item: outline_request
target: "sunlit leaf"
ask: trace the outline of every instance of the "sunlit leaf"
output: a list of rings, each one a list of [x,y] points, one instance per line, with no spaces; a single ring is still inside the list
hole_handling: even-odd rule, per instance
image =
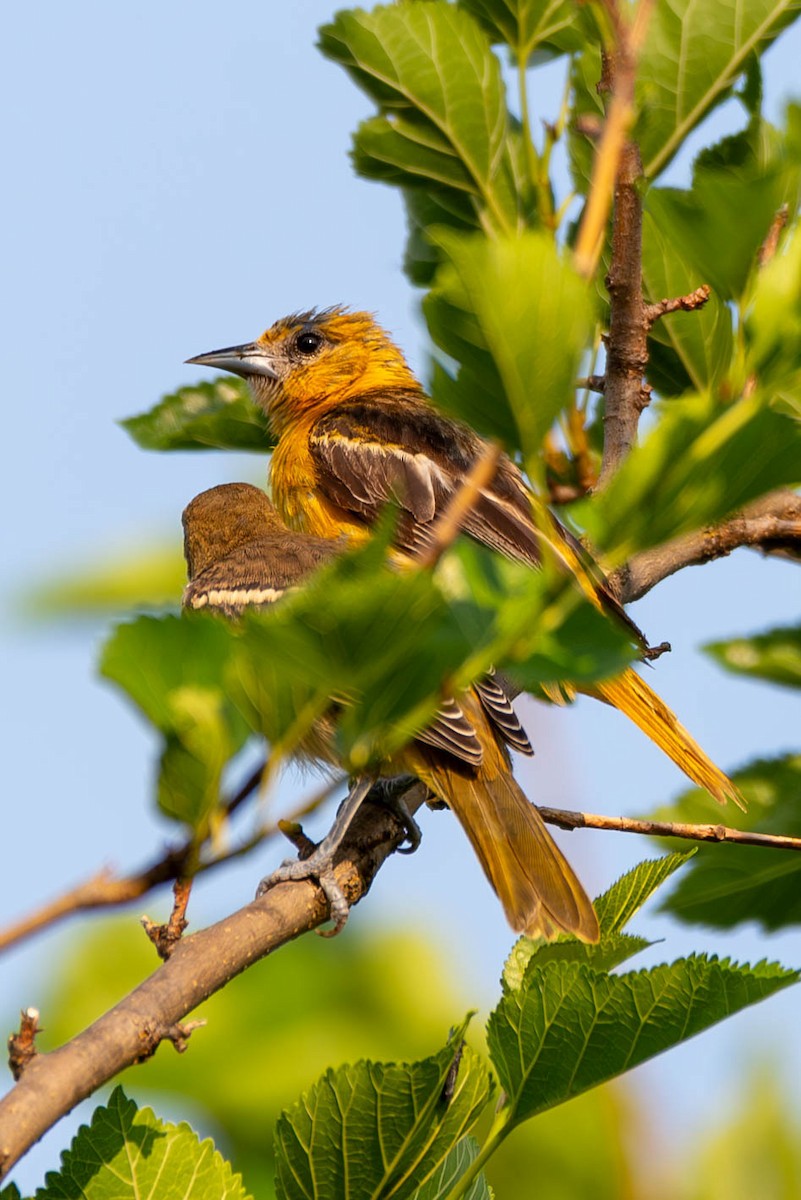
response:
[[[507,142],[508,117],[499,62],[492,52],[486,34],[467,12],[447,3],[425,2],[340,12],[332,23],[320,29],[320,48],[326,56],[341,64],[377,105],[381,115],[363,125],[356,134],[354,156],[357,169],[366,176],[409,186],[423,186],[427,180],[468,195],[497,231],[514,231],[519,221],[519,205]]]
[[[241,1179],[215,1149],[210,1139],[201,1141],[188,1124],[168,1124],[158,1119],[150,1109],[139,1109],[117,1086],[106,1105],[95,1109],[90,1126],[81,1126],[70,1147],[63,1155],[61,1170],[47,1173],[44,1187],[36,1191],[37,1200],[63,1200],[67,1197],[82,1197],[86,1200],[137,1200],[144,1196],[169,1196],[171,1200],[249,1200]]]
[[[519,988],[504,987],[502,999],[489,1018],[488,1036],[491,1058],[507,1097],[510,1119],[515,1124],[615,1076],[684,1041],[726,1017],[798,980],[798,973],[764,961],[752,967],[703,956],[696,956],[638,972],[610,975],[578,962],[552,962],[542,967],[533,959]]]
[[[646,176],[654,178],[669,164],[690,132],[713,107],[723,102],[755,53],[762,53],[799,14],[798,0],[750,0],[742,6],[723,0],[659,0],[651,14],[638,68],[637,101],[640,112],[634,135],[640,144]]]
[[[408,1198],[440,1171],[460,1141],[468,1133],[492,1094],[487,1069],[469,1049],[464,1049],[453,1080],[452,1073],[466,1025],[454,1032],[446,1048],[430,1058],[411,1064],[362,1062],[328,1071],[303,1099],[283,1114],[276,1127],[277,1189],[280,1200],[305,1200],[314,1195],[342,1195],[342,1181],[347,1179],[349,1200],[383,1194]],[[449,1174],[457,1165],[466,1170],[471,1158],[462,1154],[458,1163],[450,1157]]]
[[[141,448],[151,450],[196,450],[219,449],[263,453],[271,449],[273,444],[265,415],[255,404],[245,380],[226,375],[215,379],[180,388],[176,393],[166,396],[148,412],[124,420],[119,422]]]

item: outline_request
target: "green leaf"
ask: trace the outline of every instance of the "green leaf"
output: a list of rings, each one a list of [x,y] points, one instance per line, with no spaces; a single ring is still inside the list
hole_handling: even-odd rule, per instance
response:
[[[795,688],[801,688],[801,625],[793,627],[779,627],[758,635],[730,639],[706,644],[703,649],[724,667],[733,672]]]
[[[485,1065],[466,1047],[458,1062],[466,1021],[437,1055],[412,1064],[362,1062],[328,1071],[306,1096],[283,1114],[275,1128],[278,1200],[306,1200],[310,1197],[347,1195],[349,1200],[377,1196],[409,1197],[441,1171],[449,1158],[448,1171],[454,1170],[453,1150],[469,1131],[490,1098],[492,1087]],[[470,1164],[470,1155],[461,1153],[458,1164],[463,1172]],[[443,1095],[448,1083],[451,1097]]]
[[[355,138],[354,159],[358,170],[366,176],[411,187],[425,185],[427,180],[469,196],[497,232],[511,232],[519,225],[519,203],[507,138],[508,115],[499,62],[492,52],[486,34],[467,12],[441,0],[423,0],[417,3],[341,12],[320,30],[320,48],[326,56],[341,64],[377,105],[381,116],[362,125]]]
[[[798,973],[764,961],[751,968],[700,955],[642,971],[610,976],[579,962],[552,962],[542,967],[533,959],[519,988],[504,987],[503,997],[489,1019],[487,1033],[491,1058],[508,1099],[509,1124],[513,1125],[620,1074],[691,1037],[728,1016],[798,980]]]
[[[16,1184],[12,1183],[1,1189],[0,1192],[0,1200],[23,1200]]]
[[[141,448],[151,450],[196,450],[219,449],[263,453],[268,452],[273,444],[265,416],[255,404],[245,380],[226,375],[216,379],[181,388],[173,394],[167,395],[148,412],[120,421],[122,426]]]
[[[476,232],[479,226],[474,206],[466,196],[448,189],[438,189],[431,186],[424,190],[420,188],[403,188],[403,196],[407,217],[408,233],[403,269],[413,284],[426,287],[431,284],[442,257],[427,236],[427,230],[432,227],[449,226],[463,233]]]
[[[712,109],[726,99],[738,78],[745,72],[754,54],[763,52],[800,13],[798,0],[751,0],[745,5],[719,0],[660,0],[652,12],[638,67],[636,99],[640,114],[633,134],[640,145],[646,177],[654,178],[669,164],[689,134]]]
[[[700,846],[693,862],[662,907],[683,921],[727,929],[747,921],[758,921],[767,931],[801,925],[801,855],[797,852],[726,843]],[[801,755],[789,755],[773,759],[756,761],[732,776],[748,802],[748,812],[739,815],[739,827],[763,833],[801,837],[801,810],[797,801],[801,790]],[[684,794],[676,804],[655,814],[659,819],[699,823],[719,821],[719,812],[710,812],[711,804],[694,789]]]
[[[441,349],[462,365],[457,385],[463,395],[462,414],[470,420],[471,395],[477,394],[479,407],[486,410],[487,396],[495,391],[495,403],[502,416],[496,426],[507,431],[512,418],[529,465],[537,461],[543,438],[573,394],[579,363],[592,335],[593,307],[588,287],[557,249],[549,235],[533,232],[493,242],[440,229],[430,234],[446,259],[423,306],[432,335]],[[455,326],[454,314],[461,318]],[[434,382],[441,385],[441,374]]]
[[[795,224],[775,256],[756,276],[747,303],[745,324],[746,346],[746,369],[754,375],[779,406],[801,420],[801,359],[798,348],[801,340],[801,226]]]
[[[592,28],[590,5],[579,7],[571,0],[459,0],[460,7],[472,13],[480,22],[493,42],[502,42],[511,48],[519,60],[526,63],[539,48],[555,53],[572,53],[581,49]]]
[[[607,560],[623,561],[635,552],[712,523],[773,489],[801,482],[801,427],[782,413],[773,410],[759,391],[726,407],[709,395],[687,395],[661,407],[659,424],[629,456],[603,494],[573,507],[574,516],[589,530],[593,544],[607,552]]]
[[[730,368],[734,344],[731,312],[721,298],[713,292],[704,307],[690,312],[678,312],[661,318],[652,328],[649,338],[648,382],[663,396],[675,396],[691,390],[701,391],[718,385]],[[650,194],[643,220],[643,279],[647,295],[652,302],[688,294],[707,281],[701,269],[694,267],[682,252],[681,239],[685,229],[672,210],[666,207],[655,216],[650,209],[650,198]]]
[[[478,1155],[479,1147],[475,1139],[469,1136],[461,1139],[446,1156],[439,1167],[418,1190],[413,1193],[415,1200],[438,1200],[449,1196],[456,1185],[472,1165]],[[464,1194],[464,1200],[492,1200],[492,1194],[483,1174],[479,1174]]]
[[[47,1173],[44,1187],[37,1190],[35,1200],[62,1200],[77,1196],[90,1200],[136,1200],[144,1196],[168,1196],[176,1200],[248,1200],[241,1179],[215,1149],[210,1139],[202,1141],[186,1123],[175,1125],[162,1122],[148,1109],[140,1109],[118,1086],[112,1093],[106,1106],[95,1109],[90,1126],[81,1126],[68,1150],[63,1153],[61,1171]]]
[[[161,758],[158,786],[158,804],[164,813],[201,831],[220,798],[220,788],[224,766],[242,747],[250,732],[229,698],[222,679],[236,641],[230,626],[207,613],[181,617],[170,616],[163,618],[144,617],[116,629],[104,647],[100,665],[101,674],[118,685],[164,735],[165,743]]]
[[[622,933],[623,928],[648,899],[673,873],[687,862],[694,854],[693,850],[688,852],[669,854],[654,860],[646,860],[627,872],[594,902],[601,933],[600,941],[595,945],[587,945],[565,935],[550,943],[522,937],[516,942],[504,966],[502,979],[505,986],[512,990],[522,986],[529,965],[534,959],[539,967],[552,962],[584,962],[599,970],[609,971],[652,944],[647,939]]]

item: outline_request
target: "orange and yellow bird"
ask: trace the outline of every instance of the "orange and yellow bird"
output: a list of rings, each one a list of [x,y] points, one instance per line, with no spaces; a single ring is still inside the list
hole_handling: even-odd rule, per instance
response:
[[[430,725],[389,762],[382,763],[382,773],[389,777],[412,773],[451,808],[463,826],[514,930],[548,938],[564,930],[589,943],[599,940],[598,923],[591,901],[547,830],[537,809],[529,802],[512,775],[506,744],[531,751],[502,687],[491,675],[463,694],[446,702]],[[238,483],[218,486],[198,495],[183,512],[184,545],[189,581],[183,597],[185,608],[213,610],[233,618],[249,607],[264,607],[280,599],[284,592],[298,586],[312,571],[343,550],[344,542],[290,531],[264,493],[250,484]],[[318,722],[303,752],[305,756],[335,762],[331,718]]]
[[[397,539],[400,548],[414,555],[424,547],[433,525],[478,459],[487,452],[487,443],[463,423],[437,412],[392,339],[370,314],[337,308],[293,314],[276,322],[255,341],[197,356],[187,361],[227,370],[246,378],[277,439],[271,467],[272,492],[277,507],[290,526],[317,535],[363,537],[390,499],[401,508]],[[464,531],[489,547],[535,567],[539,562],[543,536],[560,547],[563,561],[599,606],[629,621],[597,572],[589,567],[582,546],[552,517],[552,529],[543,534],[532,518],[532,494],[516,464],[503,455],[493,478],[462,521]],[[705,753],[635,669],[629,668],[617,677],[582,689],[621,710],[654,741],[693,782],[721,801],[742,802],[735,786]]]

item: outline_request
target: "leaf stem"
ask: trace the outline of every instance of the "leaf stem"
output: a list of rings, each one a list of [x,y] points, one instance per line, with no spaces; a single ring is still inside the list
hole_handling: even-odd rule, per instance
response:
[[[476,1158],[452,1190],[448,1192],[444,1200],[461,1200],[467,1193],[476,1179],[483,1170],[486,1163],[513,1128],[511,1121],[511,1108],[505,1107],[496,1112],[493,1122],[484,1144]]]

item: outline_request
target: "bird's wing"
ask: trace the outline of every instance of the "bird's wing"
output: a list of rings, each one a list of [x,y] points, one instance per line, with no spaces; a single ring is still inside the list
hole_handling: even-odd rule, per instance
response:
[[[434,521],[445,511],[471,468],[487,449],[487,444],[463,425],[443,417],[415,399],[393,394],[378,397],[372,394],[324,415],[313,427],[308,444],[317,470],[317,484],[333,502],[370,524],[390,499],[400,506],[402,515],[398,537],[403,548],[413,553],[425,548]],[[506,555],[531,564],[538,562],[541,534],[532,521],[529,492],[519,471],[505,455],[500,461],[492,482],[483,489],[462,523],[464,530],[481,542]]]

